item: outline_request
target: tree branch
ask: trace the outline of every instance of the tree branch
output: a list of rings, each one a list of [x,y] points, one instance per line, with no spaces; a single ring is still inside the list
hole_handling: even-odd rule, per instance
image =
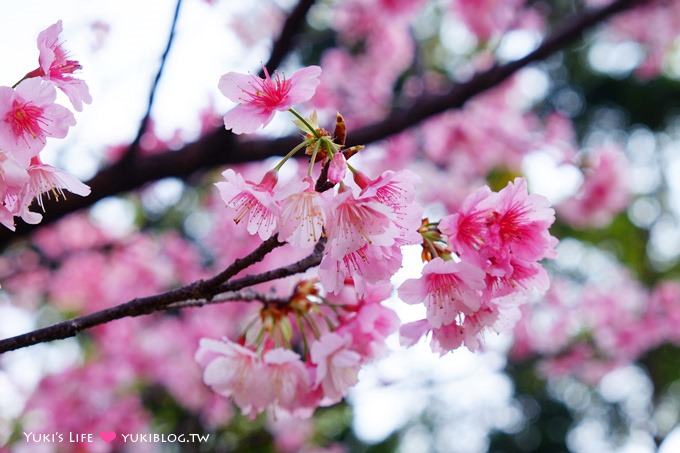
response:
[[[290,298],[280,297],[268,294],[258,293],[251,290],[244,290],[240,291],[222,294],[210,300],[205,299],[199,300],[193,300],[174,303],[164,308],[168,309],[199,308],[207,305],[211,305],[229,302],[244,302],[257,301],[271,305],[285,305],[289,303]]]
[[[294,46],[296,38],[303,27],[307,14],[316,1],[314,0],[300,0],[296,6],[289,14],[281,30],[277,40],[274,42],[270,56],[267,62],[264,66],[271,73],[278,68],[290,51]],[[264,76],[263,70],[259,76]]]
[[[143,136],[147,129],[151,118],[151,114],[158,86],[165,67],[166,61],[174,40],[176,27],[178,20],[182,0],[177,0],[170,28],[170,32],[166,44],[165,48],[162,54],[159,67],[151,87],[146,110],[139,127],[136,135],[133,141],[129,146],[120,161],[126,163],[134,159],[139,149]]]
[[[299,141],[297,137],[286,137],[269,140],[263,139],[240,141],[227,131],[217,130],[177,151],[142,157],[125,167],[115,164],[103,169],[88,182],[93,192],[87,198],[73,197],[58,203],[46,203],[46,212],[40,225],[28,225],[18,222],[17,231],[0,230],[0,249],[4,248],[10,241],[21,237],[38,227],[47,225],[70,213],[90,206],[100,199],[136,189],[147,183],[167,177],[187,177],[194,172],[226,164],[235,164],[259,160],[275,155],[279,155],[295,146]],[[428,118],[453,108],[460,108],[469,100],[479,94],[498,85],[522,68],[546,58],[576,40],[588,29],[620,12],[645,3],[650,0],[616,0],[609,5],[577,14],[568,19],[536,49],[524,57],[477,74],[467,82],[453,86],[447,93],[423,97],[408,108],[394,111],[382,120],[359,129],[353,133],[348,145],[365,144],[381,140],[415,126]]]
[[[221,285],[218,290],[219,293],[235,291],[261,283],[283,278],[303,272],[320,264],[327,239],[323,237],[318,240],[312,253],[306,257],[288,266],[268,271],[258,274],[246,276]]]
[[[214,290],[241,271],[260,261],[270,252],[276,248],[284,245],[286,243],[278,241],[278,233],[262,243],[257,249],[245,257],[236,260],[223,271],[214,277],[203,282],[203,286],[208,290]]]
[[[272,296],[261,295],[253,296],[257,293],[237,293],[242,289],[258,284],[298,274],[319,265],[326,242],[325,238],[320,239],[310,255],[290,265],[259,274],[250,275],[227,283],[222,282],[253,264],[261,260],[274,248],[282,245],[275,237],[262,244],[248,256],[236,261],[221,273],[208,280],[200,280],[172,290],[152,296],[137,298],[116,306],[9,338],[0,340],[0,354],[40,343],[72,337],[84,330],[116,320],[128,317],[136,317],[170,309],[197,306],[234,300],[260,300],[266,303],[277,303],[282,300]],[[246,299],[238,299],[240,294]]]

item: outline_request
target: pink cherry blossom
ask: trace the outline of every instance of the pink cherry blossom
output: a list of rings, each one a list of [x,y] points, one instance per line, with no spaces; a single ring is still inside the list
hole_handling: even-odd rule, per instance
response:
[[[542,294],[546,292],[550,285],[550,281],[547,273],[541,264],[534,262],[525,261],[512,257],[504,261],[502,266],[496,267],[497,261],[489,260],[493,263],[487,267],[486,283],[487,281],[487,292],[493,297],[519,296],[523,297],[527,294]]]
[[[548,228],[554,222],[555,216],[548,200],[540,195],[528,194],[525,179],[517,178],[496,195],[480,202],[480,209],[490,209],[490,214],[487,220],[488,233],[486,239],[486,244],[498,251],[505,250],[510,251],[517,258],[529,261],[555,257],[554,248],[557,242],[555,238],[550,236]]]
[[[338,151],[333,157],[330,163],[328,173],[328,180],[334,184],[336,184],[342,181],[344,177],[347,170],[347,163],[344,154]]]
[[[492,193],[488,186],[483,186],[475,191],[466,198],[458,211],[443,218],[439,223],[439,230],[447,236],[451,245],[456,252],[466,255],[474,254],[484,245],[487,232],[486,219],[488,213],[486,209],[480,206],[480,203],[490,197]]]
[[[31,165],[28,169],[29,179],[25,194],[27,200],[37,199],[40,207],[44,209],[43,196],[45,193],[49,199],[52,193],[57,198],[65,198],[64,190],[80,196],[86,196],[90,194],[90,188],[73,176],[55,167],[40,162],[39,158],[34,158]]]
[[[78,367],[69,368],[56,374],[47,376],[40,382],[27,404],[22,425],[29,431],[37,433],[49,433],[60,432],[64,433],[85,431],[93,433],[112,430],[120,432],[143,432],[148,431],[151,417],[142,405],[138,396],[133,391],[134,375],[129,367],[124,363],[112,363],[102,360],[87,362]],[[108,452],[111,447],[98,440],[92,443],[86,441],[71,443],[70,450],[86,452]],[[113,443],[114,447],[121,445],[117,442]],[[30,452],[36,449],[29,446]]]
[[[346,279],[352,279],[359,294],[363,294],[368,284],[386,282],[400,268],[402,257],[399,246],[420,243],[422,239],[417,230],[421,221],[422,208],[415,202],[414,187],[418,177],[407,171],[394,172],[386,171],[376,179],[372,180],[357,171],[353,177],[362,190],[357,198],[349,189],[339,193],[327,192],[324,196],[327,201],[327,235],[329,239],[328,253],[324,255],[319,270],[321,280],[326,290],[333,293],[342,289]]]
[[[625,208],[629,199],[629,164],[624,154],[616,147],[609,145],[595,151],[593,155],[588,157],[582,186],[574,197],[568,199],[558,206],[558,214],[571,225],[580,228],[586,228],[590,227],[601,228],[610,223],[614,216]]]
[[[237,344],[232,342],[203,339],[200,343],[199,349],[196,353],[196,360],[205,367],[204,374],[204,382],[218,393],[224,396],[232,397],[234,401],[244,413],[253,416],[262,411],[269,404],[269,396],[264,390],[268,389],[267,377],[261,362],[253,351]]]
[[[317,365],[316,374],[316,385],[322,387],[325,397],[330,403],[339,401],[349,387],[353,386],[358,380],[357,376],[360,364],[360,355],[356,352],[349,349],[351,339],[334,333],[327,333],[311,345],[311,361]]]
[[[18,163],[11,155],[0,152],[0,202],[0,222],[6,227],[11,230],[15,230],[14,221],[14,217],[21,203],[20,196],[21,191],[28,181],[29,177],[26,168]]]
[[[519,315],[519,311],[516,306],[499,304],[495,301],[484,300],[477,310],[472,313],[461,316],[452,323],[438,327],[433,327],[428,319],[425,319],[402,325],[400,329],[400,343],[405,346],[411,346],[424,336],[431,332],[431,350],[443,355],[463,345],[472,351],[482,350],[483,344],[483,335],[490,330],[498,332],[506,330],[517,322]]]
[[[652,2],[641,4],[629,11],[615,17],[608,25],[605,30],[605,34],[608,39],[615,41],[635,41],[640,44],[644,54],[644,60],[638,67],[636,73],[639,77],[646,79],[658,76],[663,70],[674,43],[677,38],[677,31],[680,24],[680,3],[672,2]],[[587,4],[598,5],[608,3],[601,0],[588,0]]]
[[[405,347],[409,347],[415,344],[425,335],[430,331],[430,325],[426,318],[416,321],[402,324],[399,330],[400,336],[400,344]]]
[[[351,190],[347,189],[337,194],[332,191],[327,191],[323,196],[326,203],[327,230],[328,242],[327,249],[329,255],[337,259],[341,259],[348,254],[356,251],[368,244],[379,246],[389,246],[393,244],[398,231],[392,220],[394,216],[393,211],[387,206],[377,201],[364,197],[356,198]]]
[[[422,278],[406,280],[399,288],[399,297],[408,304],[424,303],[427,310],[427,318],[432,327],[437,328],[452,323],[463,314],[471,314],[480,307],[482,297],[481,290],[485,288],[483,271],[472,265],[463,262],[445,261],[440,258],[436,258],[424,266]]]
[[[304,364],[297,353],[287,349],[278,348],[266,352],[263,357],[264,370],[269,384],[267,390],[271,392],[272,404],[292,414],[312,415],[308,407],[305,411],[301,404],[305,399],[305,395],[310,392],[311,378]],[[265,392],[265,388],[259,391]]]
[[[372,358],[382,356],[386,350],[385,339],[391,334],[397,330],[399,325],[399,319],[394,311],[378,303],[364,303],[362,307],[358,312],[352,322],[348,324],[344,330],[350,332],[352,340],[352,348],[361,354],[362,357],[368,357]]]
[[[549,281],[546,271],[538,261],[553,256],[556,239],[549,235],[549,228],[554,220],[554,212],[543,197],[528,194],[524,180],[518,178],[496,194],[486,187],[476,190],[466,198],[457,212],[443,218],[437,225],[437,230],[445,235],[450,245],[462,261],[445,261],[437,256],[425,266],[421,278],[408,280],[399,288],[399,294],[403,301],[411,304],[424,303],[427,310],[427,320],[402,327],[402,343],[412,344],[428,332],[432,332],[432,349],[442,354],[463,344],[473,351],[482,347],[481,336],[489,329],[500,331],[512,327],[517,321],[519,314],[518,306],[525,301],[528,293],[542,294],[548,289]]]
[[[440,230],[447,235],[455,251],[476,262],[494,278],[514,276],[511,280],[520,280],[539,275],[533,263],[541,259],[554,257],[557,240],[549,234],[549,226],[554,222],[554,210],[550,208],[548,200],[541,196],[533,194],[528,194],[525,181],[518,177],[498,193],[493,193],[487,188],[481,188],[469,196],[464,202],[460,211],[444,218],[439,225]]]
[[[510,26],[513,20],[521,9],[522,2],[518,0],[503,1],[499,0],[454,0],[453,4],[455,9],[461,16],[465,23],[478,38],[482,40],[487,40],[497,33],[502,33],[506,28]]]
[[[363,295],[369,283],[385,283],[401,267],[402,256],[398,246],[383,247],[366,245],[360,248],[343,256],[338,259],[329,254],[323,256],[319,269],[319,276],[324,287],[329,293],[335,293],[342,290],[347,279],[351,279],[359,295]]]
[[[321,196],[314,188],[314,182],[311,178],[307,178],[305,183],[306,189],[296,192],[280,201],[279,233],[281,240],[287,241],[291,244],[298,247],[307,248],[311,247],[321,238],[326,216],[323,207]]]
[[[246,230],[252,235],[257,234],[264,241],[273,235],[277,227],[278,208],[274,199],[274,191],[278,178],[276,172],[272,171],[265,174],[260,183],[245,181],[242,176],[229,168],[221,174],[226,181],[215,183],[225,204],[234,214],[233,221],[237,224],[247,218]]]
[[[70,59],[68,53],[63,47],[59,36],[62,31],[62,21],[60,20],[40,33],[37,40],[39,52],[40,74],[43,78],[52,82],[67,95],[76,110],[81,112],[83,103],[90,104],[92,101],[88,88],[85,82],[72,76],[74,72],[82,68],[78,61]]]
[[[360,173],[355,173],[355,180],[362,189],[361,197],[378,201],[391,209],[393,214],[392,220],[399,232],[395,242],[399,245],[419,244],[422,240],[418,230],[421,222],[423,207],[415,201],[416,187],[421,179],[415,174],[407,170],[396,172],[387,170],[374,180],[363,179]]]
[[[321,68],[317,66],[310,66],[297,71],[288,79],[276,72],[272,78],[264,67],[265,78],[263,79],[255,75],[242,74],[230,72],[222,76],[219,82],[219,89],[225,96],[238,105],[224,115],[224,121],[226,129],[231,129],[235,134],[251,133],[270,122],[276,111],[286,110],[297,104],[307,101],[314,95],[321,73]]]
[[[34,78],[22,81],[15,89],[7,87],[0,87],[0,146],[4,151],[12,153],[19,164],[26,164],[43,149],[47,137],[64,138],[71,126],[75,125],[75,120],[72,113],[65,107],[55,104],[56,92],[52,85],[39,79]]]
[[[21,187],[28,181],[29,177],[25,166],[21,165],[15,160],[11,154],[7,154],[0,151],[0,177],[3,183],[12,187]]]

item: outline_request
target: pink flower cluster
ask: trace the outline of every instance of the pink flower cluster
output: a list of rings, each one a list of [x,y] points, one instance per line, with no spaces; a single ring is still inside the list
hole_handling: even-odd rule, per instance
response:
[[[522,307],[523,316],[515,328],[515,340],[511,355],[516,359],[524,359],[537,356],[541,358],[540,369],[548,376],[574,375],[588,383],[596,383],[608,372],[616,368],[630,364],[647,352],[664,343],[680,344],[680,335],[677,328],[680,317],[680,283],[673,281],[660,282],[651,291],[644,288],[624,271],[619,270],[610,282],[591,283],[583,286],[567,280],[555,278],[551,288],[545,299]]]
[[[321,62],[324,72],[321,82],[312,102],[315,107],[331,115],[340,110],[357,125],[380,119],[390,109],[395,84],[399,78],[412,64],[415,52],[410,25],[427,2],[420,0],[349,0],[334,3],[332,27],[338,32],[338,39],[347,45],[331,48],[322,53]],[[362,47],[362,52],[350,51],[352,47]]]
[[[516,321],[519,315],[518,306],[532,292],[543,293],[548,289],[549,279],[539,260],[555,257],[556,239],[547,231],[554,220],[554,213],[546,199],[538,195],[528,194],[525,181],[518,178],[496,194],[486,186],[469,195],[458,212],[442,218],[437,227],[422,234],[434,258],[424,266],[421,278],[406,280],[399,289],[399,297],[408,304],[424,304],[427,312],[426,319],[403,325],[401,329],[402,343],[411,345],[428,332],[432,333],[432,349],[443,354],[463,344],[473,350],[481,348],[483,332],[489,328],[497,330]],[[446,243],[451,249],[443,248],[441,242]]]
[[[607,35],[617,41],[630,40],[640,43],[645,53],[644,59],[637,69],[638,76],[645,78],[656,77],[663,71],[667,58],[679,36],[680,20],[680,4],[676,1],[648,1],[627,12],[614,18],[606,29]],[[609,2],[609,0],[587,0],[595,7]]]
[[[329,162],[328,179],[334,187],[322,193],[315,191],[315,183],[311,175],[282,184],[278,179],[278,169],[268,171],[259,182],[244,180],[241,175],[230,169],[222,173],[224,181],[216,184],[225,203],[235,222],[245,224],[248,232],[265,240],[277,233],[280,240],[303,249],[311,249],[324,234],[328,239],[319,274],[325,289],[332,293],[342,290],[345,279],[352,279],[361,295],[368,284],[387,282],[401,265],[400,246],[420,243],[420,237],[416,230],[420,224],[421,210],[415,201],[416,175],[406,171],[396,172],[386,171],[374,180],[354,169],[352,180],[344,181],[348,162],[339,150]],[[223,92],[249,92],[250,88],[240,82],[240,78],[231,77],[223,80]],[[299,85],[306,85],[308,79],[291,77],[289,90],[297,90]],[[228,113],[241,119],[250,117],[251,111],[237,108]],[[271,106],[271,111],[288,107],[289,99],[282,97]],[[232,86],[226,85],[230,79]]]
[[[254,415],[268,408],[298,416],[309,416],[317,406],[338,402],[356,381],[360,367],[383,351],[385,337],[397,329],[398,321],[394,313],[380,304],[391,292],[390,279],[402,264],[401,246],[420,243],[421,209],[415,201],[416,175],[406,171],[386,171],[375,178],[368,177],[346,161],[359,149],[344,150],[345,124],[339,114],[333,135],[318,126],[315,114],[306,119],[293,109],[291,103],[311,98],[319,74],[318,67],[300,69],[289,80],[278,75],[261,79],[231,73],[221,79],[221,91],[242,103],[226,115],[224,124],[237,132],[251,131],[267,123],[276,110],[291,110],[304,134],[304,141],[296,147],[274,168],[257,181],[248,180],[231,168],[222,173],[224,180],[216,184],[232,223],[243,225],[246,233],[265,241],[275,235],[292,250],[306,254],[321,243],[324,247],[317,275],[298,283],[288,304],[265,303],[238,341],[203,339],[196,358],[205,368],[203,380],[218,393],[230,397],[246,413]],[[290,157],[303,150],[311,156],[308,173],[279,181],[279,170]],[[314,167],[321,162],[322,171]]]
[[[510,29],[524,23],[534,25],[541,24],[539,18],[531,8],[526,8],[523,1],[519,0],[452,0],[452,9],[458,14],[465,24],[475,35],[480,41],[487,41],[493,38],[497,38]]]
[[[64,190],[83,196],[89,195],[89,188],[68,173],[42,162],[39,155],[46,143],[48,137],[63,138],[67,135],[69,128],[75,125],[75,119],[71,111],[55,102],[58,88],[66,94],[77,111],[82,110],[82,104],[91,102],[87,87],[83,81],[73,77],[73,73],[80,68],[79,62],[70,59],[59,41],[62,26],[60,21],[38,34],[39,62],[41,66],[27,74],[14,87],[0,86],[0,223],[14,231],[14,217],[21,217],[26,223],[38,223],[42,219],[41,215],[28,209],[35,198],[39,206],[43,207],[42,195],[64,197]]]
[[[579,228],[603,227],[609,224],[614,216],[626,208],[629,198],[629,164],[623,152],[613,145],[607,145],[596,150],[591,154],[587,156],[584,173],[584,182],[576,195],[566,200],[558,206],[558,214],[569,224]]]
[[[204,381],[217,393],[231,398],[244,413],[253,416],[265,410],[301,417],[309,417],[316,407],[330,405],[339,401],[356,382],[359,368],[383,352],[385,338],[397,329],[398,321],[396,314],[379,303],[390,295],[392,287],[388,285],[375,286],[362,297],[357,296],[350,284],[340,296],[324,295],[313,281],[301,281],[289,306],[263,306],[239,341],[202,339],[195,358],[204,368]]]
[[[380,283],[388,281],[401,265],[401,246],[421,242],[417,230],[420,224],[421,210],[415,202],[415,175],[407,171],[395,172],[387,171],[373,180],[356,171],[354,179],[355,184],[339,183],[337,188],[321,193],[314,190],[314,181],[310,178],[279,185],[276,171],[267,172],[259,183],[245,180],[231,169],[222,173],[226,181],[217,183],[221,196],[236,223],[244,222],[248,232],[265,240],[277,232],[279,239],[303,249],[311,249],[324,234],[328,241],[318,274],[325,289],[333,293],[342,290],[345,280],[352,279],[360,294],[364,292],[368,283]]]
[[[230,168],[222,174],[224,180],[215,184],[234,224],[243,224],[247,233],[266,241],[275,235],[294,250],[308,252],[320,243],[324,246],[317,275],[298,283],[289,303],[266,302],[237,341],[203,339],[196,358],[205,368],[203,380],[217,392],[232,398],[241,409],[252,416],[268,408],[296,416],[308,416],[317,406],[336,403],[356,381],[359,368],[383,348],[384,338],[398,326],[394,314],[379,303],[389,296],[389,281],[402,264],[401,246],[422,244],[428,261],[421,278],[404,282],[398,293],[407,304],[425,303],[428,318],[402,327],[402,336],[409,345],[431,330],[434,349],[443,353],[464,344],[473,350],[480,346],[482,330],[514,321],[519,303],[530,291],[545,292],[549,282],[540,260],[553,257],[556,240],[547,233],[555,214],[543,197],[528,194],[525,181],[518,178],[497,194],[485,187],[470,195],[456,213],[446,217],[436,225],[422,222],[422,209],[414,197],[419,178],[409,171],[384,170],[377,178],[370,178],[346,161],[357,152],[344,149],[345,123],[339,114],[333,135],[317,125],[316,113],[306,119],[292,108],[291,102],[311,98],[309,76],[255,78],[231,73],[221,79],[221,91],[240,104],[225,116],[225,125],[236,132],[253,131],[269,121],[276,110],[290,110],[305,139],[261,178],[250,180]],[[308,173],[279,181],[279,171],[284,163],[302,149],[310,158]],[[309,67],[295,74],[312,74]],[[303,90],[306,96],[288,96]],[[321,162],[322,171],[316,171],[315,164]],[[395,5],[395,15],[404,6]]]
[[[28,402],[23,427],[27,432],[52,434],[61,433],[65,438],[64,442],[74,451],[86,451],[100,452],[113,451],[111,446],[100,439],[96,434],[103,431],[114,431],[120,433],[150,432],[149,427],[150,418],[134,391],[135,377],[129,368],[116,363],[115,367],[105,362],[92,362],[84,366],[71,368],[43,379],[38,388]],[[93,433],[96,440],[92,442],[85,441],[68,443],[69,432],[76,433]],[[49,451],[50,446],[43,450],[40,442],[32,441],[25,451]],[[113,443],[117,447],[123,442],[119,440]]]
[[[448,166],[451,170],[460,174],[460,178],[468,180],[472,177],[485,176],[494,169],[505,168],[512,170],[520,170],[523,156],[530,151],[534,145],[533,140],[536,118],[525,114],[522,110],[513,105],[517,102],[509,96],[515,84],[509,84],[470,102],[462,110],[448,112],[433,118],[426,122],[424,128],[424,151],[430,159],[438,164]]]

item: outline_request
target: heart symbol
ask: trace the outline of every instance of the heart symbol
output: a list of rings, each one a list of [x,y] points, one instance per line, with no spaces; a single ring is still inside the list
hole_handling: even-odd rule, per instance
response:
[[[118,433],[111,431],[106,431],[104,432],[100,432],[99,435],[105,442],[109,443],[113,441],[116,437]]]

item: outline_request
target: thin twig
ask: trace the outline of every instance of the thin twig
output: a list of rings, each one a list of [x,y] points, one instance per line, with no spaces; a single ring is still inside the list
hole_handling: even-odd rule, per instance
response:
[[[271,73],[280,66],[281,63],[289,53],[291,48],[294,47],[295,41],[303,27],[307,14],[316,1],[314,0],[300,0],[296,6],[289,14],[281,30],[277,39],[273,44],[269,59],[264,66]],[[259,76],[264,76],[263,70]]]
[[[159,83],[165,67],[166,61],[171,49],[174,39],[182,0],[177,0],[166,45],[161,57],[160,64],[152,84],[149,94],[146,110],[134,139],[119,162],[119,164],[129,163],[136,155],[140,147],[142,138],[147,130],[151,117],[151,111],[153,107],[156,94]]]
[[[220,293],[232,291],[237,291],[244,288],[253,286],[257,284],[287,277],[300,273],[319,265],[321,261],[326,242],[326,237],[321,237],[317,242],[312,253],[306,257],[290,265],[258,274],[246,276],[239,279],[233,280],[220,286],[219,291]]]
[[[178,302],[167,306],[166,309],[199,308],[208,305],[220,304],[230,302],[246,302],[257,301],[269,305],[284,305],[290,302],[290,298],[280,297],[274,295],[255,292],[251,290],[243,290],[241,291],[226,293],[215,296],[212,300],[204,299]]]
[[[211,279],[204,281],[203,286],[206,288],[213,290],[218,287],[243,270],[260,261],[270,252],[276,248],[283,246],[286,243],[278,241],[278,235],[275,235],[260,244],[257,249],[245,257],[237,259],[223,271]]]

